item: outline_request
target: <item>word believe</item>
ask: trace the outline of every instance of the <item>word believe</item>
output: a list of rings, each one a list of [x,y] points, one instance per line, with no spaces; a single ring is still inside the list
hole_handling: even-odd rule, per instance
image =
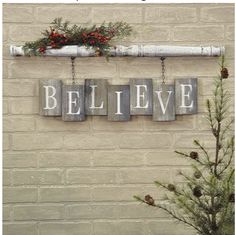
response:
[[[131,115],[153,115],[153,121],[172,121],[176,119],[176,115],[185,115],[197,113],[197,78],[191,78],[189,79],[177,79],[174,84],[158,84],[156,80],[148,79],[130,79],[129,85],[109,85],[107,80],[103,79],[85,79],[85,85],[79,85],[75,84],[69,85],[63,84],[61,80],[45,80],[40,82],[40,114],[44,116],[62,116],[63,121],[84,121],[86,115],[108,115],[108,120],[113,121],[129,121]]]

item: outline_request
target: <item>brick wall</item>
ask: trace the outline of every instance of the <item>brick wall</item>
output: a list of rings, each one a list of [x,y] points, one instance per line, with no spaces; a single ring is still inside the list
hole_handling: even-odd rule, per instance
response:
[[[163,191],[156,189],[152,182],[157,179],[179,183],[181,179],[175,175],[179,168],[189,169],[189,163],[172,153],[176,148],[191,151],[193,138],[202,138],[209,147],[213,147],[207,124],[203,118],[205,110],[204,105],[205,99],[211,96],[211,87],[218,70],[218,58],[167,58],[166,63],[167,80],[172,83],[174,78],[199,77],[199,115],[177,117],[177,121],[166,123],[153,122],[150,117],[135,116],[130,122],[122,123],[107,122],[107,117],[88,117],[87,121],[79,123],[65,123],[59,118],[47,118],[38,116],[38,82],[42,79],[59,79],[66,80],[71,78],[70,60],[66,58],[32,58],[22,57],[14,58],[9,56],[9,44],[21,45],[26,41],[37,39],[40,35],[40,31],[46,28],[55,17],[63,17],[74,23],[85,25],[107,21],[123,20],[131,24],[137,33],[125,40],[124,44],[194,45],[225,45],[230,77],[226,84],[233,96],[234,90],[234,4],[176,4],[134,5],[96,5],[4,4],[3,11],[3,110],[4,114],[3,123],[4,137],[3,141],[4,155],[3,159],[4,203],[4,235],[131,235],[188,235],[194,233],[182,225],[178,225],[172,221],[170,217],[161,211],[149,208],[134,201],[132,196],[136,194],[143,195],[149,193],[160,199],[163,195]],[[111,58],[109,62],[102,58],[77,58],[76,63],[77,78],[82,81],[86,78],[107,78],[111,84],[126,84],[130,78],[160,78],[160,61],[156,58]],[[231,109],[233,113],[233,103]]]

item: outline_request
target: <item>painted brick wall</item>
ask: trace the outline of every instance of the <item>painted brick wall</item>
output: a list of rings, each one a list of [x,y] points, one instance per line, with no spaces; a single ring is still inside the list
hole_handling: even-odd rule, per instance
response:
[[[9,56],[9,44],[21,45],[26,41],[37,39],[43,29],[56,17],[63,17],[74,23],[86,25],[111,21],[124,20],[134,27],[136,34],[125,40],[124,44],[128,44],[193,45],[225,45],[230,77],[226,84],[233,96],[234,90],[234,4],[188,4],[122,5],[118,4],[96,5],[5,4],[3,8],[3,41],[3,105],[4,155],[3,159],[4,193],[4,235],[159,235],[187,235],[194,234],[184,226],[176,224],[162,211],[149,208],[134,201],[132,196],[136,194],[143,195],[149,193],[160,199],[164,192],[156,189],[152,182],[156,179],[178,183],[182,180],[175,175],[179,168],[189,169],[189,163],[178,157],[172,152],[176,149],[192,150],[192,138],[201,138],[209,147],[213,147],[212,139],[203,117],[205,112],[204,103],[205,99],[211,96],[211,87],[218,70],[218,58],[167,58],[166,63],[167,78],[170,83],[176,78],[181,78],[195,76],[199,78],[199,115],[177,117],[177,121],[169,123],[157,123],[152,121],[150,117],[133,117],[131,122],[123,123],[108,122],[106,117],[88,117],[87,121],[79,123],[65,123],[59,118],[47,118],[38,116],[38,83],[40,79],[59,79],[66,80],[71,78],[70,60],[66,58],[31,58],[23,57],[13,58]],[[107,78],[111,84],[126,84],[129,78],[153,78],[160,79],[160,61],[156,58],[111,58],[109,63],[103,58],[78,58],[76,62],[77,78],[81,81],[86,78]],[[233,113],[233,103],[231,107]]]

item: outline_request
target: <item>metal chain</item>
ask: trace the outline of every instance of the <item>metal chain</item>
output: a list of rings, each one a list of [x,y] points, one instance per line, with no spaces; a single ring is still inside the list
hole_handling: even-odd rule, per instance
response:
[[[165,69],[166,71],[164,61],[166,58],[165,57],[161,57],[160,60],[161,60],[162,74],[162,84],[165,84]]]
[[[75,64],[74,66],[75,58],[77,57],[71,57],[71,61],[72,71],[72,83],[74,86],[75,82]]]

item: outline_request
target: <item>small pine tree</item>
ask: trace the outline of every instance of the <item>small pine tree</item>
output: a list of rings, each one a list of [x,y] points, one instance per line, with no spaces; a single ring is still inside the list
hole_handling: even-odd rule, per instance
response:
[[[234,137],[231,128],[233,121],[229,116],[229,95],[224,86],[224,80],[228,78],[228,71],[224,64],[224,57],[222,57],[220,65],[220,74],[215,81],[215,87],[212,100],[208,99],[206,103],[208,112],[207,117],[211,130],[215,140],[215,149],[214,153],[210,153],[208,149],[198,140],[193,141],[199,150],[188,153],[177,151],[175,152],[185,158],[189,159],[192,163],[191,167],[193,171],[192,175],[186,174],[180,171],[180,175],[184,178],[185,182],[182,186],[176,186],[172,184],[165,184],[156,180],[155,184],[165,189],[167,193],[164,201],[159,203],[155,202],[152,196],[147,195],[143,198],[136,196],[133,197],[141,202],[153,207],[159,208],[165,211],[175,219],[193,228],[201,235],[234,235],[234,204],[235,200],[234,187],[234,170],[232,166],[232,162],[234,154]]]

